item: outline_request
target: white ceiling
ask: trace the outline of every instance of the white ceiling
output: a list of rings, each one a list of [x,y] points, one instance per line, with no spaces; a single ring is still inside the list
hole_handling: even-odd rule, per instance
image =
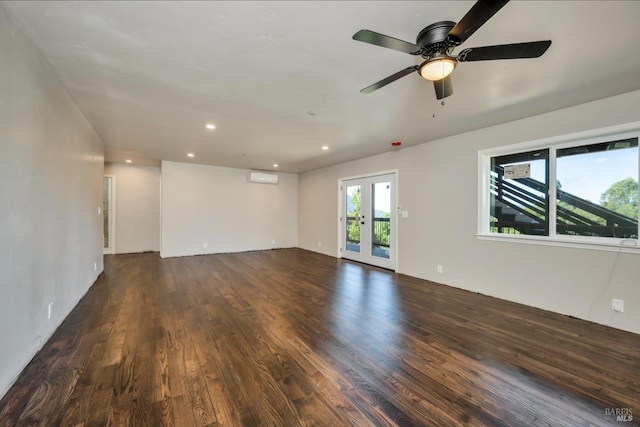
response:
[[[462,48],[551,39],[551,48],[539,59],[461,63],[453,74],[454,95],[445,99],[444,107],[435,97],[433,85],[413,73],[369,95],[361,94],[359,90],[418,61],[414,56],[354,41],[351,37],[357,30],[368,29],[412,42],[420,30],[438,20],[458,21],[472,7],[473,1],[350,1],[124,2],[79,2],[1,2],[9,14],[37,46],[106,145],[106,161],[121,162],[128,158],[139,164],[158,164],[160,159],[253,169],[272,169],[277,162],[281,171],[300,172],[392,150],[391,141],[400,140],[406,146],[640,89],[640,1],[511,1],[465,43]],[[212,132],[203,127],[209,121],[218,127]],[[187,159],[186,152],[195,152],[196,158]],[[330,150],[322,152],[321,145],[330,145]]]

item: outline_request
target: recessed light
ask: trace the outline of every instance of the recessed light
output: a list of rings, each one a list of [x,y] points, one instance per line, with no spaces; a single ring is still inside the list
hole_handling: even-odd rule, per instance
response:
[[[187,156],[191,158],[195,157],[194,153],[187,153]]]
[[[211,123],[207,123],[205,126],[206,128],[210,130],[214,130],[216,127],[215,125]]]
[[[323,150],[329,150],[329,146],[325,145],[320,148]]]
[[[279,166],[279,165],[274,163],[273,166],[274,168],[278,168]]]
[[[132,160],[128,159],[126,159],[125,162],[128,163],[132,163]]]

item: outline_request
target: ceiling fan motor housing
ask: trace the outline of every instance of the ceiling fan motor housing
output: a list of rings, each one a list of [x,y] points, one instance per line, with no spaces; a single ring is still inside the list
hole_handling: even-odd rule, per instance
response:
[[[451,21],[439,21],[428,26],[419,33],[416,40],[416,44],[422,48],[421,54],[426,60],[434,53],[438,52],[446,54],[451,47],[451,43],[447,40],[447,36],[456,23]]]

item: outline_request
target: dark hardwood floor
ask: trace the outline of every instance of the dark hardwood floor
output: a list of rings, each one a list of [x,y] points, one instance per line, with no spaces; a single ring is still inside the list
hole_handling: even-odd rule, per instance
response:
[[[163,259],[157,253],[107,256],[105,271],[0,402],[0,426],[103,426],[218,426],[352,426],[418,425],[441,426],[471,425],[526,426],[630,425],[640,420],[640,336],[359,264],[296,249]],[[634,417],[631,423],[616,421],[616,411]]]

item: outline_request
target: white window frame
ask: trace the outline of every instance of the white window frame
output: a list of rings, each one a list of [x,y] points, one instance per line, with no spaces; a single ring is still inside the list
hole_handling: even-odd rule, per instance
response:
[[[516,144],[480,150],[478,154],[478,220],[476,237],[481,240],[485,240],[558,246],[621,252],[636,253],[640,254],[640,235],[638,239],[582,236],[562,235],[556,234],[556,197],[555,193],[556,171],[556,150],[565,148],[636,137],[640,140],[640,121],[627,124],[547,138]],[[494,233],[489,233],[490,211],[490,166],[492,157],[500,156],[539,149],[549,148],[549,180],[550,184],[549,205],[550,218],[549,223],[549,236],[527,235],[514,235]],[[640,154],[638,160],[638,169],[640,174]],[[640,181],[640,177],[635,178]]]

